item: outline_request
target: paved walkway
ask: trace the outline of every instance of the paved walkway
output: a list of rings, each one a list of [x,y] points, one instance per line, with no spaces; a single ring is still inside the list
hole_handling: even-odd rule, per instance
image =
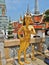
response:
[[[37,58],[36,60],[32,61],[32,60],[28,58],[28,59],[30,62],[30,64],[23,63],[25,64],[23,65],[48,65],[46,64],[41,60]],[[18,65],[20,65],[19,63]]]

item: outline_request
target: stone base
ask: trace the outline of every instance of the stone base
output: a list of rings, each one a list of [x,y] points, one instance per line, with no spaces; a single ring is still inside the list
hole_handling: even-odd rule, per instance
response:
[[[32,60],[29,58],[26,59],[31,62],[30,63],[30,64],[23,63],[25,64],[23,65],[48,65],[45,63],[43,63],[45,62],[37,58],[35,59],[37,60]],[[20,65],[19,63],[18,65]]]

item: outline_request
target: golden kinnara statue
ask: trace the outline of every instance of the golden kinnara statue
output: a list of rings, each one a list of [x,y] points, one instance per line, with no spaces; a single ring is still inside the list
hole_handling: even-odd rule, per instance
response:
[[[29,44],[30,40],[30,35],[32,34],[36,34],[35,30],[33,26],[31,27],[32,26],[29,27],[30,22],[31,18],[31,16],[29,15],[25,16],[24,17],[23,26],[20,28],[18,32],[18,36],[20,40],[20,48],[18,52],[18,61],[20,65],[24,65],[24,63],[20,61],[21,57],[20,59],[21,52],[24,52],[24,62],[28,64],[29,62],[30,64],[30,62],[26,60],[26,50],[29,46],[30,42]],[[23,33],[23,37],[21,37],[20,33],[22,30],[24,34]],[[33,57],[34,57],[34,56],[33,55]]]

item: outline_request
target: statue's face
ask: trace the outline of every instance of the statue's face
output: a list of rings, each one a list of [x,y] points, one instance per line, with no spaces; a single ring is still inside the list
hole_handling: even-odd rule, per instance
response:
[[[27,16],[26,15],[25,20],[26,25],[29,25],[31,20],[31,17]]]

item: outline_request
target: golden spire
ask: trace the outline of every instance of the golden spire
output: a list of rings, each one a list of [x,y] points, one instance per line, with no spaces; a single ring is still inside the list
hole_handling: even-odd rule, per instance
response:
[[[3,6],[2,11],[2,16],[5,16],[5,8]]]

